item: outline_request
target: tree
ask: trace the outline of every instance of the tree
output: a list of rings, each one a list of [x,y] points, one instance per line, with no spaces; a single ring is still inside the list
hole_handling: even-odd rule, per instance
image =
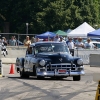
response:
[[[64,30],[71,28],[72,29],[76,28],[78,26],[84,22],[86,22],[94,26],[94,24],[98,24],[99,26],[100,20],[100,1],[98,0],[23,0],[25,1],[17,0],[1,0],[0,3],[0,30],[3,31],[3,25],[2,23],[6,22],[10,22],[10,32],[23,33],[25,34],[26,32],[26,24],[28,21],[29,25],[29,34],[39,34],[48,31],[55,31],[59,29]]]

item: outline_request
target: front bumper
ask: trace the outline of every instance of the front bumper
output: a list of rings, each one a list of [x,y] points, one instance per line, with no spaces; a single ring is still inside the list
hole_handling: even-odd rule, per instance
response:
[[[46,72],[47,71],[41,72],[37,72],[37,76],[52,77],[53,76],[65,76],[66,77],[71,76],[84,75],[85,73],[83,69],[82,71],[78,72],[69,72],[63,73],[59,73],[55,71],[52,71],[48,72],[50,71]]]

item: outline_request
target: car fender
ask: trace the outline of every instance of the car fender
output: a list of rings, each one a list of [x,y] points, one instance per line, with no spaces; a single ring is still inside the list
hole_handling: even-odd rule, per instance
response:
[[[24,65],[24,58],[16,58],[15,69],[17,72],[21,69],[22,69],[22,68]]]

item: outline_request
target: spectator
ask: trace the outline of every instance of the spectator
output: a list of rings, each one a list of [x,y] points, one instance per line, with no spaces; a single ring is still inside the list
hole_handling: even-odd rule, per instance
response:
[[[78,42],[75,43],[75,46],[78,48],[76,49],[80,49],[84,48],[84,45],[82,41],[82,40],[81,36],[79,39],[78,37]]]
[[[48,39],[43,39],[43,41],[48,41]]]
[[[54,39],[54,41],[58,41],[59,43],[60,39],[58,33]]]
[[[31,39],[30,41],[29,36],[26,36],[26,39],[24,41],[24,46],[29,46],[27,45],[31,44]]]
[[[35,42],[39,42],[39,38],[36,37]]]
[[[9,41],[9,45],[12,46],[16,46],[17,45],[17,41],[13,38],[15,37],[13,35]]]
[[[87,41],[84,46],[85,49],[92,49],[97,47],[92,43],[91,44],[91,39],[89,38],[88,37]]]
[[[74,41],[73,43],[72,38],[69,38],[69,41],[67,45],[68,45],[69,49],[74,49]]]
[[[67,46],[70,38],[68,37],[67,39],[69,40],[66,40],[66,42]]]
[[[4,36],[4,41],[3,42],[4,46],[7,46],[8,44],[6,38]]]
[[[32,54],[32,46],[31,48],[29,43],[27,46],[28,46],[26,52],[26,54]]]
[[[33,36],[31,39],[31,43],[35,43],[35,38]]]
[[[69,38],[69,41],[67,45],[68,45],[70,52],[72,55],[73,57],[74,55],[74,47],[75,49],[74,42],[73,43],[72,38]]]
[[[60,37],[60,41],[59,42],[67,43],[63,40],[63,37]]]
[[[51,41],[54,41],[55,37],[53,37],[52,36]]]
[[[73,41],[75,45],[78,41],[78,38],[74,38]]]
[[[15,40],[16,40],[16,36],[13,36]]]
[[[0,40],[0,48],[3,44],[1,38]]]
[[[49,38],[49,41],[52,41],[52,38]]]
[[[66,35],[65,37],[65,41],[68,41],[68,37]]]
[[[2,44],[4,42],[4,38],[6,37],[2,37]]]

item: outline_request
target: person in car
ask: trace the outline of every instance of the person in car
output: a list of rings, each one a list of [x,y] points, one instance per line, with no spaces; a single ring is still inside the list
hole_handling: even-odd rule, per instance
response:
[[[88,38],[86,43],[84,45],[85,50],[86,49],[90,49],[97,48],[92,42],[91,44],[91,40],[92,39]]]

